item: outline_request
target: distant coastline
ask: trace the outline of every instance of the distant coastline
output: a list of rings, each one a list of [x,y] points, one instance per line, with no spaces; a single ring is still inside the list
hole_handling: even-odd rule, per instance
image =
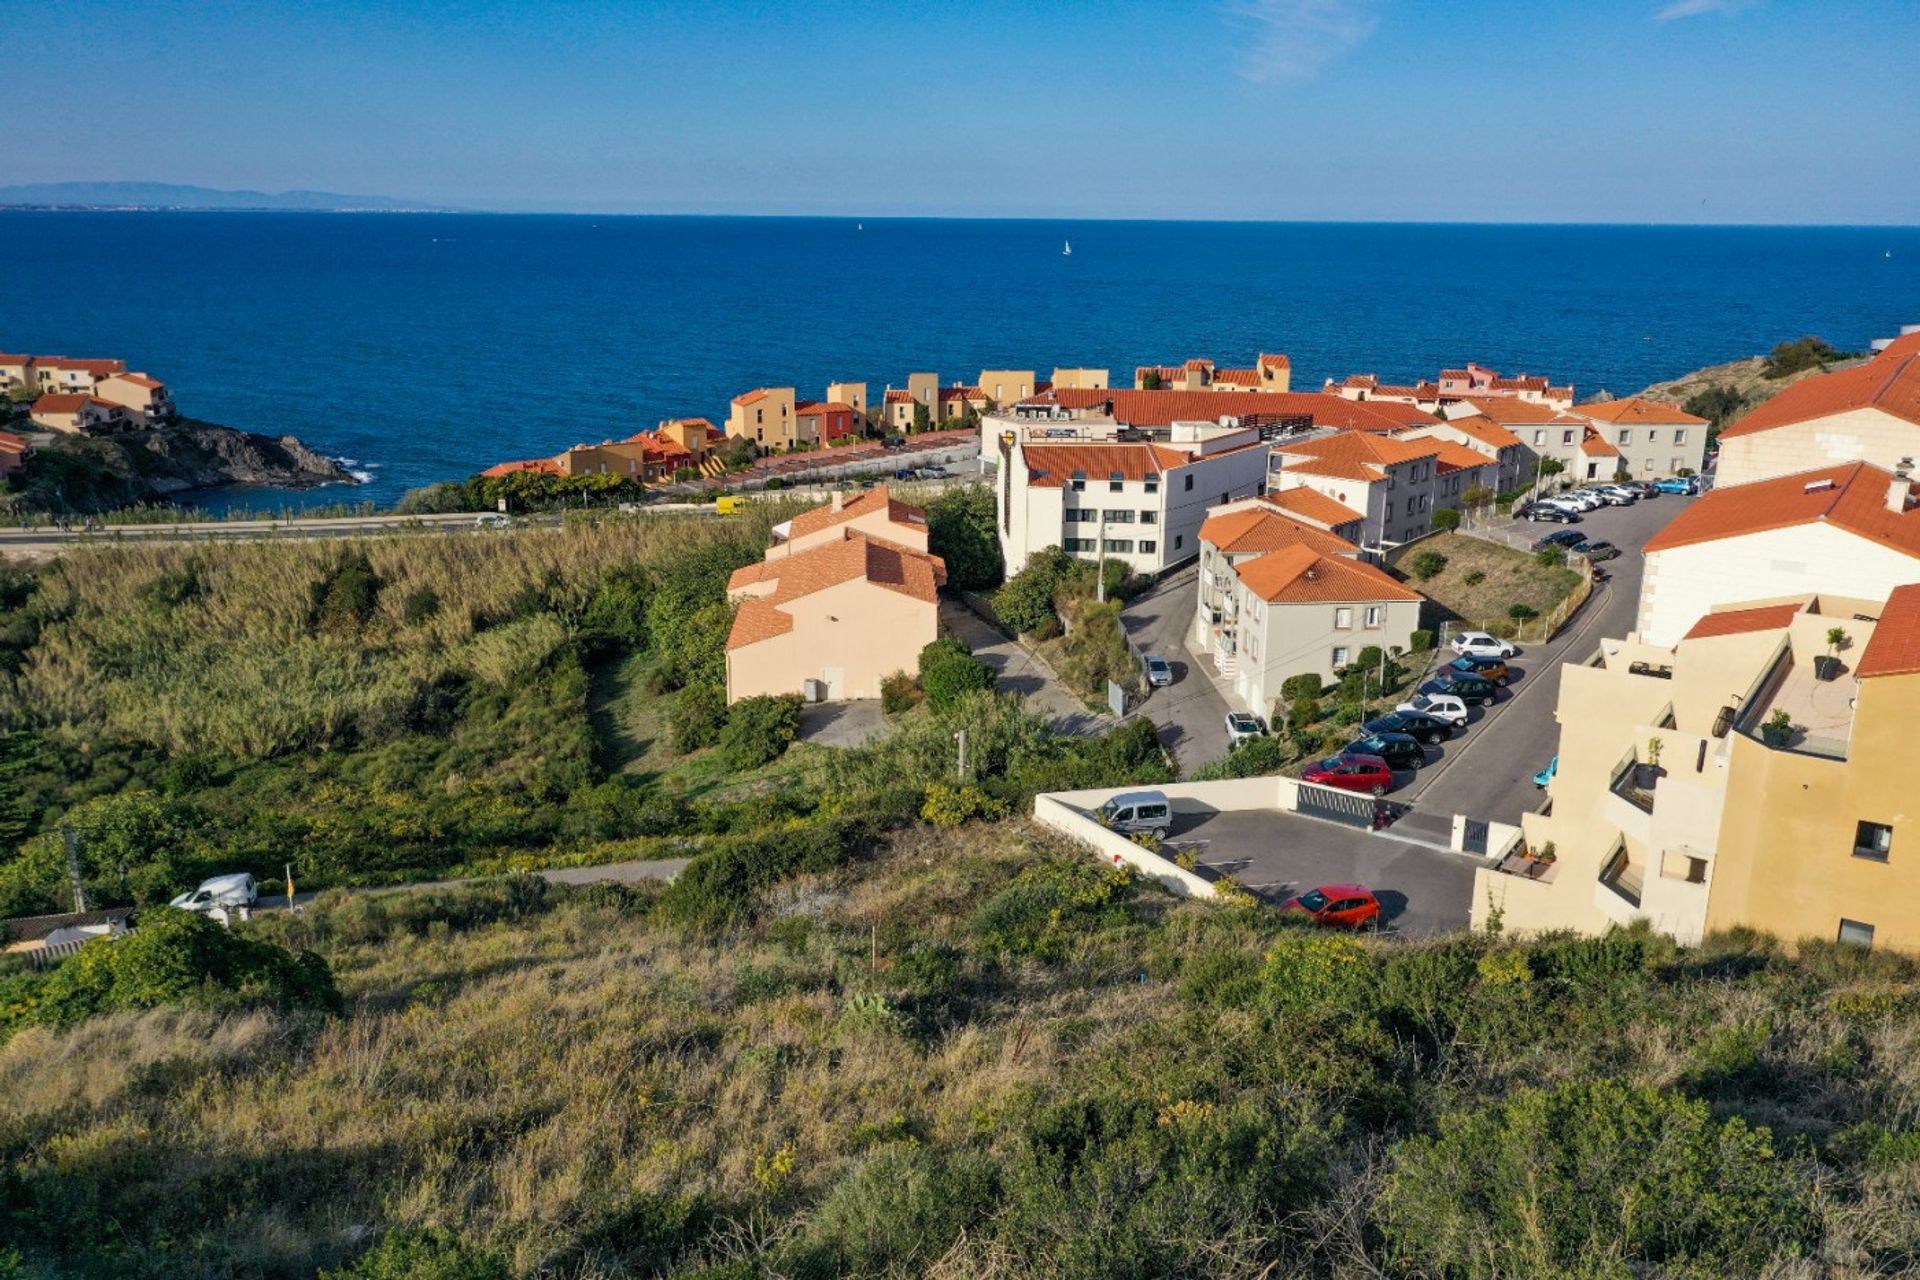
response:
[[[462,210],[430,203],[382,196],[299,190],[270,193],[252,190],[227,190],[179,184],[139,182],[65,182],[0,186],[0,210],[15,212],[200,212],[455,213]]]

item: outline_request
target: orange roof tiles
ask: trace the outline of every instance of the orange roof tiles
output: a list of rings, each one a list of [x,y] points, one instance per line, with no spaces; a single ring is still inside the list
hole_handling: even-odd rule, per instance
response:
[[[1456,442],[1443,439],[1435,442],[1440,446],[1437,458],[1438,468],[1441,472],[1462,470],[1495,465],[1495,459]]]
[[[533,459],[505,462],[486,469],[481,474],[487,477],[498,477],[521,472],[531,472],[557,475],[562,473],[557,463],[550,459]]]
[[[853,413],[851,406],[836,402],[801,401],[796,405],[795,416],[821,416],[831,413]]]
[[[1022,404],[1051,404],[1071,409],[1094,410],[1111,403],[1114,419],[1131,426],[1165,426],[1177,421],[1211,421],[1221,417],[1308,418],[1317,426],[1330,426],[1346,430],[1391,431],[1439,420],[1413,406],[1392,403],[1356,402],[1335,395],[1316,392],[1272,392],[1225,390],[1163,390],[1058,388],[1027,399]]]
[[[1361,513],[1314,489],[1304,486],[1297,487],[1267,494],[1263,500],[1291,515],[1331,527],[1335,527],[1364,519]]]
[[[1804,606],[1798,603],[1789,604],[1753,607],[1710,613],[1700,618],[1682,639],[1689,640],[1776,630],[1786,627]]]
[[[1920,354],[1881,356],[1849,368],[1818,375],[1793,384],[1761,404],[1719,434],[1722,441],[1846,412],[1871,407],[1914,424],[1920,424]]]
[[[153,390],[163,389],[165,384],[140,373],[123,373],[115,375],[121,380]]]
[[[1579,451],[1590,456],[1603,457],[1619,457],[1623,456],[1618,448],[1602,436],[1595,428],[1587,426]]]
[[[1656,424],[1661,425],[1706,426],[1709,420],[1688,413],[1674,405],[1641,397],[1635,396],[1609,401],[1598,401],[1576,406],[1573,412],[1586,418],[1622,425]]]
[[[1515,425],[1542,425],[1558,421],[1563,415],[1562,411],[1549,406],[1509,397],[1486,396],[1467,396],[1458,403],[1474,407],[1477,415],[1495,423]],[[1450,422],[1459,422],[1458,418],[1450,418]]]
[[[1920,510],[1910,506],[1897,514],[1885,504],[1893,478],[1891,472],[1863,463],[1848,464],[1711,491],[1696,501],[1644,545],[1646,553],[1812,523],[1828,524],[1920,559]]]
[[[1167,471],[1186,465],[1193,459],[1181,451],[1148,443],[1130,442],[1125,443],[1067,443],[1026,446],[1022,451],[1029,470],[1029,485],[1038,488],[1061,488],[1079,472],[1088,480],[1107,480],[1116,474],[1128,482],[1160,477]]]
[[[123,360],[94,358],[76,359],[56,356],[48,357],[35,357],[35,363],[45,367],[86,371],[99,378],[125,372],[126,366]]]
[[[745,406],[753,404],[764,398],[767,394],[767,388],[756,388],[737,396],[732,399],[733,404]]]
[[[805,536],[857,518],[885,510],[890,522],[911,526],[924,531],[927,519],[923,510],[892,498],[886,485],[880,485],[843,504],[838,511],[830,503],[801,513],[793,518],[790,524],[793,537]]]
[[[1376,567],[1354,560],[1324,556],[1303,542],[1256,558],[1235,567],[1241,584],[1265,601],[1279,604],[1387,600],[1419,600],[1423,597]]]
[[[884,396],[884,403],[890,404],[907,403],[914,403],[914,398],[910,390],[888,388]]]
[[[92,405],[108,409],[119,408],[114,403],[88,393],[53,393],[41,396],[33,402],[30,411],[52,413],[73,413],[85,406]]]
[[[931,606],[937,604],[937,589],[947,580],[943,559],[848,532],[842,540],[739,570],[729,579],[730,590],[756,582],[775,582],[773,593],[741,600],[725,647],[730,651],[782,635],[794,629],[793,615],[779,606],[859,578],[877,587],[910,596]]]
[[[1860,679],[1920,673],[1920,584],[1907,584],[1894,589],[1881,612],[1878,623],[1855,669],[1855,675]]]
[[[1890,341],[1888,345],[1876,354],[1875,358],[1896,359],[1909,355],[1920,354],[1920,328],[1912,332],[1903,334]],[[0,362],[19,358],[0,356]]]
[[[1351,556],[1358,550],[1353,544],[1332,534],[1269,509],[1256,506],[1208,517],[1201,527],[1199,537],[1226,554],[1265,553],[1296,545],[1305,545],[1322,554]]]
[[[1517,446],[1522,443],[1519,437],[1489,418],[1469,417],[1460,419],[1450,419],[1445,425],[1496,449]]]
[[[1220,384],[1258,386],[1261,380],[1258,368],[1234,369],[1223,369],[1214,370],[1213,380],[1216,385]]]
[[[1325,461],[1344,460],[1362,461],[1376,465],[1390,465],[1438,455],[1444,442],[1429,440],[1405,440],[1368,432],[1347,431],[1316,439],[1283,444],[1276,447],[1276,451],[1289,455],[1302,454]]]
[[[1289,355],[1282,353],[1261,353],[1258,357],[1257,362],[1258,366],[1264,368],[1290,368],[1291,364]]]
[[[24,453],[28,447],[27,441],[23,437],[10,432],[0,431],[0,452],[17,453]]]

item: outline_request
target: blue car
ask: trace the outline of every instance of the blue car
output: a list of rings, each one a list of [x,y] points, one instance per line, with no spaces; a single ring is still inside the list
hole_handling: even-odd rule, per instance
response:
[[[1667,494],[1696,495],[1699,491],[1698,480],[1690,477],[1675,477],[1658,480],[1654,486],[1659,492]]]
[[[1551,760],[1546,768],[1535,774],[1533,780],[1537,787],[1544,788],[1550,783],[1557,774],[1558,758],[1557,753]]]

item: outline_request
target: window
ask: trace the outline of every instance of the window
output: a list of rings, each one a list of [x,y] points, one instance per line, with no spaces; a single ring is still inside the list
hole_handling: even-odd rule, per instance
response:
[[[1191,491],[1194,486],[1194,478],[1192,474],[1188,474],[1184,476],[1184,491]]]
[[[1416,513],[1418,506],[1418,498],[1410,496],[1407,501],[1407,515],[1411,516]]]
[[[1572,445],[1574,442],[1574,431],[1571,429],[1563,430],[1561,444],[1564,445]]]
[[[1070,480],[1070,487],[1073,492],[1084,492],[1085,488],[1085,479],[1083,474],[1076,473],[1074,477]]]
[[[1184,535],[1176,535],[1173,545],[1174,550],[1178,550],[1183,547],[1184,539]]]
[[[1673,443],[1676,445],[1684,445],[1687,440],[1687,430],[1683,428],[1675,428]]]
[[[1890,825],[1864,821],[1857,822],[1852,856],[1883,862],[1889,859],[1892,834],[1892,829]]]
[[[1131,509],[1109,509],[1104,513],[1107,523],[1117,523],[1121,524],[1134,522],[1135,514]]]
[[[1095,550],[1094,539],[1068,538],[1064,540],[1064,549],[1069,552],[1091,552]]]
[[[1364,612],[1364,625],[1370,629],[1377,629],[1381,627],[1383,622],[1383,608],[1379,606],[1367,606]]]
[[[1149,494],[1157,494],[1159,491],[1159,480],[1157,476],[1149,476],[1144,481],[1144,491]]]
[[[1645,432],[1646,440],[1648,444],[1657,444],[1658,438],[1658,428],[1648,428]]]
[[[1157,542],[1153,540],[1142,540],[1138,542],[1138,550],[1143,554],[1153,554],[1157,552]]]
[[[1349,661],[1349,651],[1347,647],[1341,646],[1336,646],[1332,649],[1331,658],[1331,666],[1336,670],[1347,665]]]
[[[1220,496],[1220,503],[1224,504],[1230,501],[1231,497],[1229,492],[1223,492]]]
[[[1623,446],[1631,444],[1631,431],[1628,429],[1621,429],[1618,433],[1617,443]]]
[[[1864,923],[1842,918],[1839,923],[1838,938],[1839,943],[1871,947],[1874,936],[1874,926]]]
[[[1536,429],[1533,434],[1533,444],[1536,446],[1544,445],[1546,441],[1546,431],[1543,429]]]
[[[1134,549],[1133,541],[1129,539],[1110,539],[1105,540],[1105,550],[1110,553],[1132,553]]]
[[[1138,512],[1139,523],[1144,524],[1157,524],[1157,511],[1144,509]]]
[[[1123,489],[1123,482],[1124,478],[1123,473],[1117,471],[1109,473],[1110,491],[1115,492],[1121,492]]]
[[[1352,629],[1352,609],[1348,607],[1338,607],[1335,611],[1334,625],[1336,629]]]

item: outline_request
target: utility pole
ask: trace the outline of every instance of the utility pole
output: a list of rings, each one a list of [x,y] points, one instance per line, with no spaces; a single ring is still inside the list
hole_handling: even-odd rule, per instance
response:
[[[957,761],[957,779],[964,784],[968,778],[967,743],[967,732],[964,728],[954,734],[958,746]]]
[[[62,829],[68,869],[72,888],[75,913],[85,913],[88,908],[81,875],[78,851],[78,838],[70,823],[62,823]]]

